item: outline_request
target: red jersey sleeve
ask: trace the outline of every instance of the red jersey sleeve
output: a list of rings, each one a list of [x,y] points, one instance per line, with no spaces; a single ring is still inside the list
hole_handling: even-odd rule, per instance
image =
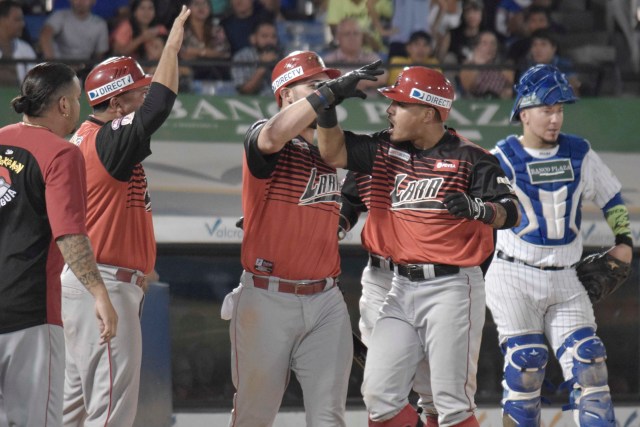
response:
[[[61,151],[51,161],[44,172],[46,203],[53,239],[70,234],[87,234],[86,225],[86,174],[83,156],[76,146],[69,144],[69,146]]]

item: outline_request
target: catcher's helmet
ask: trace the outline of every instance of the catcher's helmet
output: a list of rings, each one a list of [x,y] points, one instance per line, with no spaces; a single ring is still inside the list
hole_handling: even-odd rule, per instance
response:
[[[510,118],[510,122],[516,122],[520,120],[519,113],[522,109],[544,105],[550,106],[560,103],[574,103],[577,99],[572,89],[565,76],[562,72],[552,65],[538,64],[528,69],[520,78],[518,82],[514,87],[516,93],[516,97]]]
[[[388,98],[399,102],[408,103],[423,104],[435,108],[440,114],[442,121],[446,120],[450,111],[454,97],[454,87],[441,72],[426,67],[416,66],[405,68],[400,74],[393,86],[385,87],[377,90],[384,96]]]
[[[150,85],[152,76],[145,74],[140,65],[135,60],[130,57],[112,57],[100,63],[94,67],[87,77],[85,81],[84,87],[88,97],[89,103],[92,107],[105,101],[116,95],[141,87]]]
[[[340,76],[341,72],[336,69],[326,67],[323,61],[315,52],[307,51],[294,51],[277,63],[272,72],[272,89],[279,107],[283,104],[280,95],[281,89],[288,86],[292,83],[312,76],[323,72],[327,74],[330,79],[332,79]]]

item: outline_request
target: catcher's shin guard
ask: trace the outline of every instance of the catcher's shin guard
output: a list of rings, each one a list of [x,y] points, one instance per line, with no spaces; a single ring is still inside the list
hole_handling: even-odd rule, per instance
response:
[[[504,397],[502,402],[503,410],[503,427],[509,427],[517,426],[522,427],[538,427],[540,423],[541,400],[540,395],[545,374],[545,370],[548,359],[548,351],[542,334],[529,334],[510,338],[503,344],[503,350],[505,354],[505,362],[503,386],[504,390]]]
[[[425,427],[415,409],[410,405],[406,405],[400,412],[390,419],[383,421],[372,421],[370,418],[367,426],[372,427]]]
[[[592,328],[582,328],[572,333],[558,351],[558,359],[565,351],[570,349],[573,357],[573,363],[572,372],[574,376],[569,382],[574,388],[570,396],[570,404],[563,409],[573,409],[576,423],[582,427],[615,427],[615,415],[608,385],[608,374],[606,364],[606,351],[603,343]]]

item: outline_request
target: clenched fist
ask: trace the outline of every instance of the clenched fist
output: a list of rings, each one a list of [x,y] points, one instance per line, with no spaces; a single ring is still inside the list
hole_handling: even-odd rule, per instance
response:
[[[487,224],[491,224],[496,216],[495,207],[490,203],[485,203],[479,199],[474,199],[466,193],[458,192],[448,194],[444,199],[443,202],[448,211],[455,216],[475,220],[479,220]]]

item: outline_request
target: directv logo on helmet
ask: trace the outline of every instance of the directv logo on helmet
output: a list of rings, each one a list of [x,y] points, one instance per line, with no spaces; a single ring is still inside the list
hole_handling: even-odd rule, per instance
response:
[[[452,100],[429,93],[416,88],[412,88],[410,95],[410,97],[438,107],[448,108],[447,109],[451,108]]]
[[[302,76],[304,72],[302,66],[299,66],[282,74],[275,79],[272,84],[272,90],[275,92],[279,88],[294,78]]]
[[[129,74],[104,85],[100,87],[89,91],[88,94],[90,101],[98,98],[103,97],[112,93],[120,90],[134,83],[133,77]]]

